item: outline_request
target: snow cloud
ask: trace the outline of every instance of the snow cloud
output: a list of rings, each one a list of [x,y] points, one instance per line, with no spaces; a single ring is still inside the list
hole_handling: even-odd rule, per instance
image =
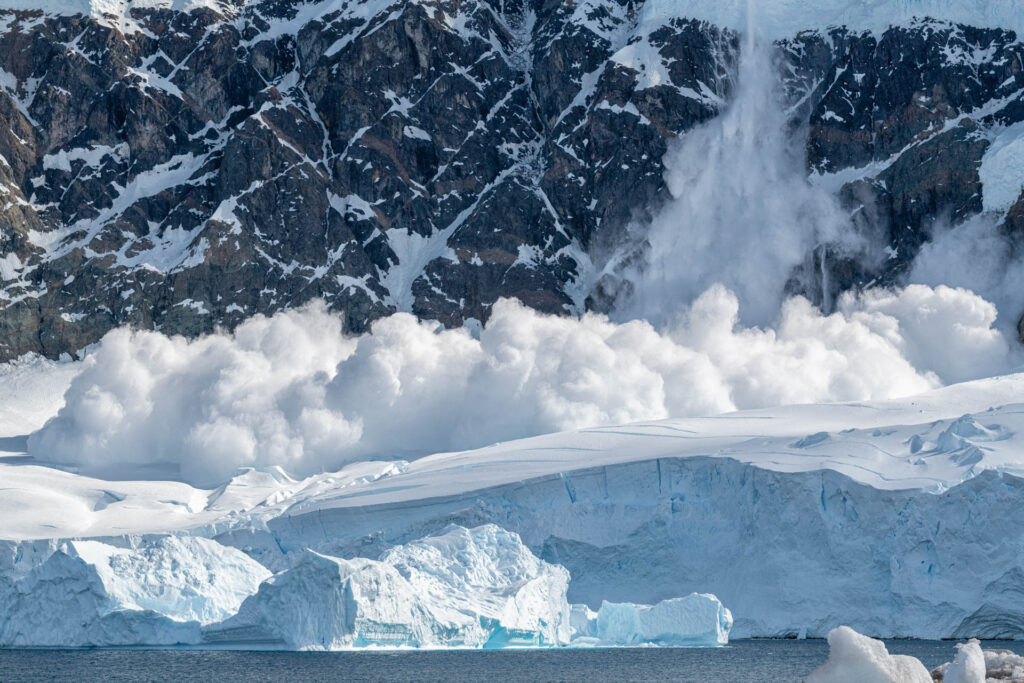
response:
[[[116,464],[162,466],[173,476],[201,485],[221,481],[241,466],[279,465],[301,476],[369,457],[406,458],[566,429],[793,403],[875,399],[910,394],[986,372],[1007,361],[1007,344],[992,328],[995,308],[967,290],[917,285],[897,292],[881,291],[842,299],[839,312],[826,316],[800,297],[786,301],[775,328],[742,327],[738,322],[739,301],[732,292],[717,284],[700,296],[672,329],[658,330],[646,321],[615,322],[591,313],[580,319],[543,315],[509,299],[497,302],[491,319],[475,338],[467,329],[449,330],[402,313],[377,321],[370,332],[357,338],[343,336],[339,319],[320,304],[247,321],[234,331],[190,340],[148,331],[115,330],[84,361],[85,367],[67,392],[65,408],[30,439],[29,449],[38,459],[76,465],[87,471],[107,471]]]
[[[768,325],[777,317],[788,281],[816,248],[826,244],[831,252],[855,257],[865,264],[880,259],[879,236],[861,234],[832,193],[811,183],[806,176],[803,139],[790,133],[790,121],[779,90],[774,47],[749,35],[740,55],[734,100],[722,114],[684,134],[664,157],[666,185],[671,197],[650,222],[632,226],[633,244],[619,245],[602,272],[612,279],[601,283],[615,296],[615,318],[644,318],[659,326],[671,322],[680,310],[679,302],[690,302],[714,284],[723,284],[738,295],[740,319],[747,324]],[[823,290],[826,303],[830,299],[827,282],[818,282],[820,274],[812,271],[813,284]]]

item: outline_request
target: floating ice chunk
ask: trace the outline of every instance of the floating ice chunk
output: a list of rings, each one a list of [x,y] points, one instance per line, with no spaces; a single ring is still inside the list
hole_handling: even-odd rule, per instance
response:
[[[518,535],[491,524],[469,530],[454,525],[441,534],[390,549],[379,561],[362,558],[348,560],[306,551],[293,567],[269,579],[244,603],[236,616],[205,631],[206,642],[275,643],[298,649],[328,650],[372,646],[435,647],[499,647],[511,645],[555,646],[569,643],[569,606],[565,598],[570,574],[562,567],[543,562],[523,545]]]
[[[828,660],[805,679],[805,683],[932,683],[932,678],[925,666],[917,659],[910,656],[889,654],[883,642],[860,634],[847,626],[841,626],[830,631],[827,637],[830,649]]]
[[[616,603],[604,602],[597,614],[595,634],[600,641],[607,644],[632,645],[648,643],[681,646],[715,646],[728,643],[728,637],[733,621],[731,613],[714,595],[693,593],[685,597],[664,600],[652,606],[627,603]]]
[[[940,667],[943,683],[986,683],[986,658],[978,641],[972,639],[969,643],[957,644],[958,651],[953,662],[947,663]]]
[[[1008,650],[983,650],[987,678],[998,680],[1024,680],[1024,657]]]
[[[135,548],[120,548],[93,541],[65,543],[27,570],[11,563],[0,583],[0,646],[55,646],[160,645],[198,642],[201,622],[223,619],[232,613],[270,572],[236,549],[224,547],[209,539],[164,537],[140,542]]]

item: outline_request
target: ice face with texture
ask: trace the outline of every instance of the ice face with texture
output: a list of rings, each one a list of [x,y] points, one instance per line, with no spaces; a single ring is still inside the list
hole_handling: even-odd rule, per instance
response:
[[[684,597],[665,600],[654,605],[603,602],[597,613],[595,635],[603,644],[632,645],[648,643],[679,646],[714,646],[726,644],[733,621],[731,613],[714,595],[693,593]]]
[[[198,642],[201,623],[221,620],[235,612],[245,597],[254,591],[270,572],[236,549],[222,546],[212,540],[193,537],[164,537],[141,540],[135,547],[123,548],[94,541],[67,542],[25,568],[13,562],[4,564],[5,579],[0,582],[0,646],[69,646],[166,645]]]
[[[445,532],[390,549],[379,561],[362,558],[348,560],[305,551],[295,565],[266,581],[255,595],[245,601],[236,616],[205,631],[206,642],[251,642],[280,643],[296,649],[328,650],[372,646],[427,647],[500,647],[510,645],[556,646],[569,643],[569,606],[565,598],[570,575],[564,568],[541,561],[523,545],[518,535],[491,524],[477,528],[449,527]]]
[[[914,657],[889,654],[883,642],[860,634],[847,626],[841,626],[830,631],[827,637],[830,649],[828,661],[805,678],[805,683],[932,683],[931,675],[922,663]]]
[[[191,536],[166,536],[150,541],[144,541],[134,548],[120,548],[94,541],[75,541],[70,544],[75,554],[93,567],[112,599],[124,609],[150,610],[179,621],[197,621],[204,624],[222,620],[234,614],[245,598],[254,593],[271,572],[235,548],[222,546],[214,540]]]

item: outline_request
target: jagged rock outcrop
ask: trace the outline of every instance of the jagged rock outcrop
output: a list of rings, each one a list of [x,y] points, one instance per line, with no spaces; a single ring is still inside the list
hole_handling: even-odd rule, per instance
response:
[[[440,0],[304,3],[291,0],[206,2],[189,11],[129,8],[121,16],[56,15],[26,10],[0,10],[0,250],[0,358],[36,351],[51,356],[80,349],[120,324],[194,335],[321,297],[343,314],[348,330],[361,331],[375,318],[400,309],[450,325],[487,318],[493,301],[509,295],[546,312],[578,313],[586,306],[593,254],[622,241],[629,223],[642,218],[665,197],[662,159],[673,138],[717,114],[729,99],[738,48],[736,32],[678,15],[652,22],[641,1]],[[1024,120],[1022,47],[1013,32],[921,22],[877,34],[838,29],[805,33],[782,43],[782,68],[797,120],[807,120],[808,166],[826,174],[868,166],[849,205],[871,219],[898,258],[875,267],[833,263],[845,287],[905,268],[938,215],[960,218],[981,211],[977,168],[990,126]]]

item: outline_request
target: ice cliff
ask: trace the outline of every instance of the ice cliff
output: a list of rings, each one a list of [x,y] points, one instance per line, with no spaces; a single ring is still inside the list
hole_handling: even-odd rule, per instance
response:
[[[597,613],[582,605],[574,605],[572,611],[574,631],[579,641],[600,645],[632,646],[650,643],[672,646],[705,646],[726,644],[733,621],[732,614],[714,595],[693,593],[684,597],[665,600],[653,605],[603,602]]]
[[[270,572],[240,551],[205,538],[168,536],[138,541],[133,547],[119,547],[96,541],[71,541],[52,548],[38,544],[19,547],[0,558],[0,646],[91,646],[139,644],[166,645],[198,642],[200,625],[229,617]]]
[[[570,576],[564,568],[541,561],[522,544],[518,536],[491,524],[470,530],[459,527],[391,549],[378,561],[360,558],[348,560],[305,551],[295,565],[262,584],[258,593],[244,602],[237,616],[206,630],[206,642],[247,641],[278,643],[297,649],[333,649],[368,646],[447,647],[500,647],[510,645],[565,646],[570,640],[569,611],[566,595]]]
[[[478,648],[568,646],[575,638],[589,646],[592,632],[605,644],[719,645],[727,642],[731,616],[714,596],[697,594],[653,606],[605,604],[592,623],[574,630],[566,597],[571,576],[563,567],[538,559],[515,534],[491,524],[471,529],[453,526],[443,532],[392,548],[377,559],[332,557],[308,550],[294,554],[292,566],[274,575],[238,550],[205,538],[169,536],[141,539],[126,548],[96,541],[5,544],[0,555],[0,647],[51,646],[57,647],[112,646],[221,645],[312,650],[330,650],[365,647]]]
[[[60,595],[47,571],[91,585],[74,593],[91,599],[89,624],[66,636],[67,642],[112,642],[110,622],[124,617],[170,619],[183,634],[162,632],[159,642],[191,642],[194,638],[324,648],[329,643],[374,642],[369,625],[360,632],[354,623],[418,624],[406,643],[484,645],[507,636],[515,642],[565,642],[550,599],[563,604],[552,583],[564,566],[570,576],[563,601],[583,605],[561,620],[593,640],[602,602],[655,606],[621,608],[636,624],[658,613],[658,603],[696,593],[714,593],[736,618],[729,637],[824,635],[841,623],[876,637],[1019,637],[1024,631],[1024,610],[1016,596],[1024,566],[1020,551],[1024,488],[1018,434],[1024,434],[1024,375],[1010,375],[883,402],[788,407],[564,432],[401,463],[377,461],[298,479],[278,470],[245,470],[216,490],[197,489],[181,482],[102,480],[43,466],[16,453],[0,459],[4,490],[0,498],[4,586],[18,617],[6,620],[4,642],[29,643],[46,627],[29,601]],[[218,604],[246,604],[237,617],[202,616],[212,596],[172,614],[144,590],[121,588],[103,573],[104,563],[122,562],[136,573],[159,573],[157,563],[122,557],[134,534],[172,533],[238,549],[276,575],[256,590],[266,572]],[[353,617],[352,624],[318,620],[305,633],[296,626],[298,615],[266,606],[304,592],[303,582],[329,587]],[[372,581],[388,581],[420,601],[374,605],[345,597],[343,584],[361,590]],[[509,576],[484,562],[478,581],[453,564],[463,545],[465,561],[483,562],[481,548],[510,553]],[[470,529],[494,524],[520,539],[523,546],[450,533],[452,523]],[[418,622],[400,611],[420,605]],[[664,635],[642,626],[640,640]],[[720,613],[703,632],[714,634],[721,622]],[[201,595],[227,594],[204,584]]]

